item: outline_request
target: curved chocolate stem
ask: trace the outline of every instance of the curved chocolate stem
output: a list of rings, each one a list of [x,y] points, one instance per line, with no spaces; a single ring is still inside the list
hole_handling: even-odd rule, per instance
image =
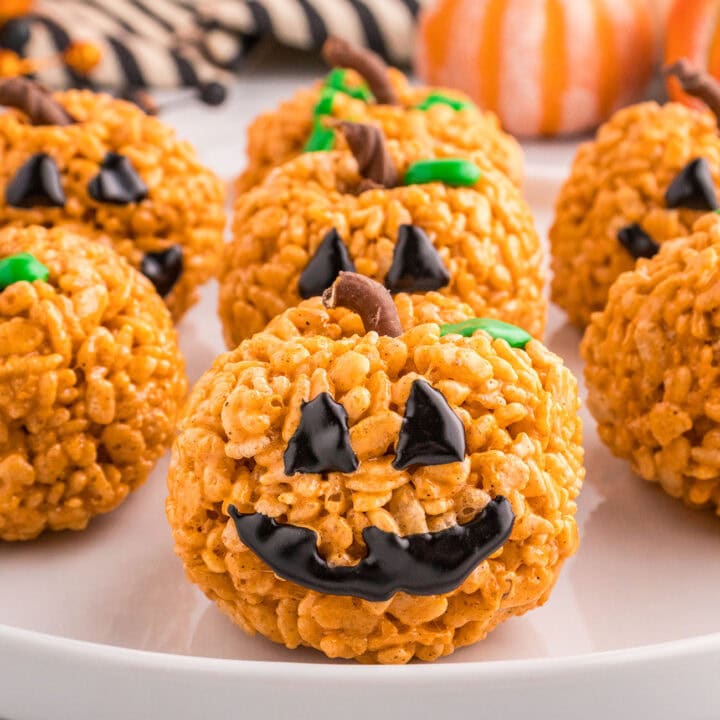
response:
[[[389,152],[383,131],[373,125],[340,121],[333,123],[344,136],[357,162],[360,175],[365,179],[361,191],[376,187],[393,188],[399,183],[399,175],[392,157]]]
[[[322,55],[326,63],[332,67],[352,68],[363,77],[378,103],[392,105],[399,105],[397,96],[388,77],[388,66],[380,56],[370,50],[358,47],[338,37],[332,36],[323,44]]]
[[[33,125],[47,125],[66,126],[76,122],[70,115],[51,95],[45,88],[29,79],[22,77],[12,77],[0,80],[0,105],[17,108],[26,114]]]
[[[663,71],[666,76],[673,76],[677,78],[685,92],[699,99],[705,103],[720,122],[720,83],[709,73],[699,68],[685,57],[670,65],[665,67]]]
[[[323,304],[326,308],[344,307],[358,314],[362,319],[366,332],[374,331],[381,335],[392,337],[399,337],[403,332],[398,313],[391,295],[386,288],[379,283],[366,276],[354,273],[342,271],[331,287],[324,291],[322,298]]]

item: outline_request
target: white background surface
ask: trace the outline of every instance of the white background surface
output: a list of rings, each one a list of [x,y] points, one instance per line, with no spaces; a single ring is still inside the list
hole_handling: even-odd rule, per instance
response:
[[[0,545],[0,625],[0,670],[0,716],[8,720],[165,717],[182,718],[235,710],[238,716],[256,718],[264,707],[270,717],[359,717],[368,714],[353,698],[371,689],[384,702],[371,712],[377,719],[402,716],[416,706],[416,717],[449,717],[451,712],[472,711],[497,720],[537,714],[537,702],[555,717],[607,718],[609,711],[622,718],[653,709],[656,718],[719,718],[720,712],[720,649],[720,521],[710,513],[693,512],[632,475],[626,464],[613,458],[598,441],[591,418],[583,411],[588,478],[579,500],[581,551],[567,564],[548,606],[502,625],[483,642],[433,665],[376,669],[330,662],[311,650],[288,651],[259,637],[248,638],[186,581],[175,556],[163,509],[167,458],[160,462],[149,482],[113,514],[96,520],[83,534],[48,535],[33,543]],[[302,66],[280,76],[271,58],[260,69],[242,78],[224,107],[212,111],[190,102],[172,106],[163,116],[196,144],[204,161],[227,179],[242,168],[246,124],[257,112],[270,107],[312,76],[315,67]],[[183,321],[179,331],[193,382],[223,348],[215,312],[216,288],[209,284],[200,303]],[[529,146],[527,192],[541,232],[545,234],[557,185],[552,178],[561,176],[575,146],[567,144]],[[578,375],[582,373],[577,351],[580,336],[553,308],[546,341]],[[23,629],[110,646],[105,648],[60,642],[23,633]],[[117,647],[192,657],[153,656],[119,651]],[[204,662],[195,657],[262,662]]]

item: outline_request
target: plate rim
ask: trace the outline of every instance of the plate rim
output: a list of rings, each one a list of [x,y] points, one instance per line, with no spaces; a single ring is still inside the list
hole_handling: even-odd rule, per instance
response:
[[[216,658],[136,649],[59,636],[0,623],[0,642],[4,641],[49,655],[58,654],[81,661],[91,660],[143,671],[218,673],[231,677],[292,677],[296,679],[306,674],[316,679],[318,666],[322,666],[323,677],[328,673],[336,680],[347,680],[359,675],[364,680],[391,676],[394,681],[415,678],[416,673],[440,677],[451,676],[457,681],[466,673],[476,680],[493,678],[586,671],[592,672],[610,665],[636,666],[666,660],[690,659],[714,652],[720,654],[720,632],[627,648],[561,656],[446,663],[413,663],[402,666],[374,665],[326,662],[318,655],[319,662],[302,662]]]

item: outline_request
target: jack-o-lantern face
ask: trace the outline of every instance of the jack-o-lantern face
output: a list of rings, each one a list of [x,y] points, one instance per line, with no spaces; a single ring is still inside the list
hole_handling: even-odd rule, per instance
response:
[[[233,240],[225,246],[221,265],[219,310],[227,343],[231,347],[263,328],[275,316],[304,299],[321,294],[342,271],[354,271],[384,284],[393,293],[420,293],[433,290],[468,303],[476,316],[493,317],[524,327],[535,337],[542,337],[547,306],[543,296],[544,274],[541,248],[530,211],[513,185],[499,173],[479,170],[471,161],[453,158],[416,158],[404,144],[385,141],[381,132],[374,126],[342,123],[335,130],[344,134],[352,152],[309,153],[275,170],[264,183],[236,200]]]
[[[494,320],[468,320],[450,325],[406,323],[404,332],[396,313],[409,296],[392,296],[382,285],[358,274],[342,273],[329,291],[279,315],[266,328],[217,361],[195,389],[172,456],[167,509],[178,552],[190,577],[239,624],[292,647],[310,645],[333,657],[351,657],[373,662],[404,662],[416,656],[429,661],[479,639],[503,619],[535,607],[551,588],[563,559],[575,549],[574,499],[583,477],[576,384],[559,360],[519,328]],[[457,303],[449,297],[433,293],[415,296],[419,303]]]
[[[719,209],[717,189],[720,185],[720,141],[716,119],[709,114],[674,103],[661,106],[655,103],[644,103],[620,110],[598,133],[594,142],[586,144],[577,154],[571,175],[559,195],[554,225],[550,232],[553,272],[552,299],[566,311],[571,321],[582,326],[588,323],[593,312],[600,311],[605,307],[611,285],[622,273],[633,269],[638,258],[651,258],[665,241],[688,235],[700,215]],[[708,92],[717,96],[717,109],[720,113],[720,88],[715,81],[681,64],[671,70],[711,102]]]
[[[0,172],[0,223],[22,225],[68,225],[81,234],[111,245],[151,280],[177,319],[194,301],[197,287],[213,275],[221,245],[224,221],[222,184],[211,172],[202,167],[186,144],[177,140],[172,130],[129,103],[86,91],[70,91],[52,96],[30,81],[14,77],[0,82],[0,103],[16,108],[0,115],[0,140],[4,149]]]
[[[234,506],[229,506],[239,537],[281,577],[320,592],[361,597],[370,601],[383,601],[400,591],[416,595],[433,595],[451,591],[458,587],[479,563],[502,546],[510,534],[515,517],[509,502],[504,497],[495,497],[469,524],[452,526],[434,533],[424,533],[403,537],[370,526],[362,532],[368,555],[354,566],[331,566],[318,554],[316,533],[303,527],[285,525],[260,514],[240,514]],[[419,378],[411,386],[391,465],[396,471],[464,462],[465,457],[465,430],[458,416],[454,414],[443,394]],[[358,469],[359,461],[352,448],[346,411],[326,391],[301,406],[300,423],[284,454],[284,469],[288,477],[296,473],[323,474],[332,472],[351,473]]]

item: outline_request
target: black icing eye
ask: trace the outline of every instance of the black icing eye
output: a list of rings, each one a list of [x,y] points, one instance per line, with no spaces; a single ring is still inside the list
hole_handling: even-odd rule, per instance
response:
[[[116,153],[108,152],[103,160],[98,174],[88,182],[88,192],[91,197],[99,202],[122,205],[138,202],[147,197],[147,187],[138,175],[128,158]]]
[[[182,248],[178,245],[173,245],[165,251],[157,253],[147,253],[142,260],[140,270],[153,284],[161,297],[166,297],[177,282],[182,273],[183,267],[183,257]]]
[[[666,207],[671,208],[683,208],[704,211],[710,211],[718,209],[719,205],[713,181],[710,165],[705,158],[697,158],[692,161],[679,172],[668,188],[665,197]]]
[[[300,296],[304,299],[320,295],[331,286],[341,271],[355,272],[355,267],[349,255],[348,250],[336,229],[334,228],[327,232],[299,279],[298,288]]]
[[[66,201],[57,164],[51,156],[45,153],[39,153],[30,157],[18,170],[6,189],[5,198],[8,205],[19,208],[46,207],[63,207]]]
[[[347,412],[341,404],[337,402],[327,393],[323,392],[309,402],[302,404],[300,421],[296,431],[288,443],[284,456],[284,468],[287,476],[297,473],[309,473],[336,472],[351,473],[357,469],[358,461],[350,442]]]
[[[450,407],[442,393],[422,380],[415,380],[412,385],[399,435],[393,467],[402,470],[412,465],[439,465],[461,461],[465,456],[465,435],[463,423]]]
[[[622,228],[618,231],[617,238],[621,245],[635,258],[652,258],[660,249],[659,244],[654,241],[651,236],[646,233],[639,224],[632,224]]]
[[[415,225],[402,225],[399,230],[398,236],[394,251],[392,264],[385,278],[384,284],[392,292],[424,292],[437,290],[449,284],[450,276],[439,254],[424,231]]]

